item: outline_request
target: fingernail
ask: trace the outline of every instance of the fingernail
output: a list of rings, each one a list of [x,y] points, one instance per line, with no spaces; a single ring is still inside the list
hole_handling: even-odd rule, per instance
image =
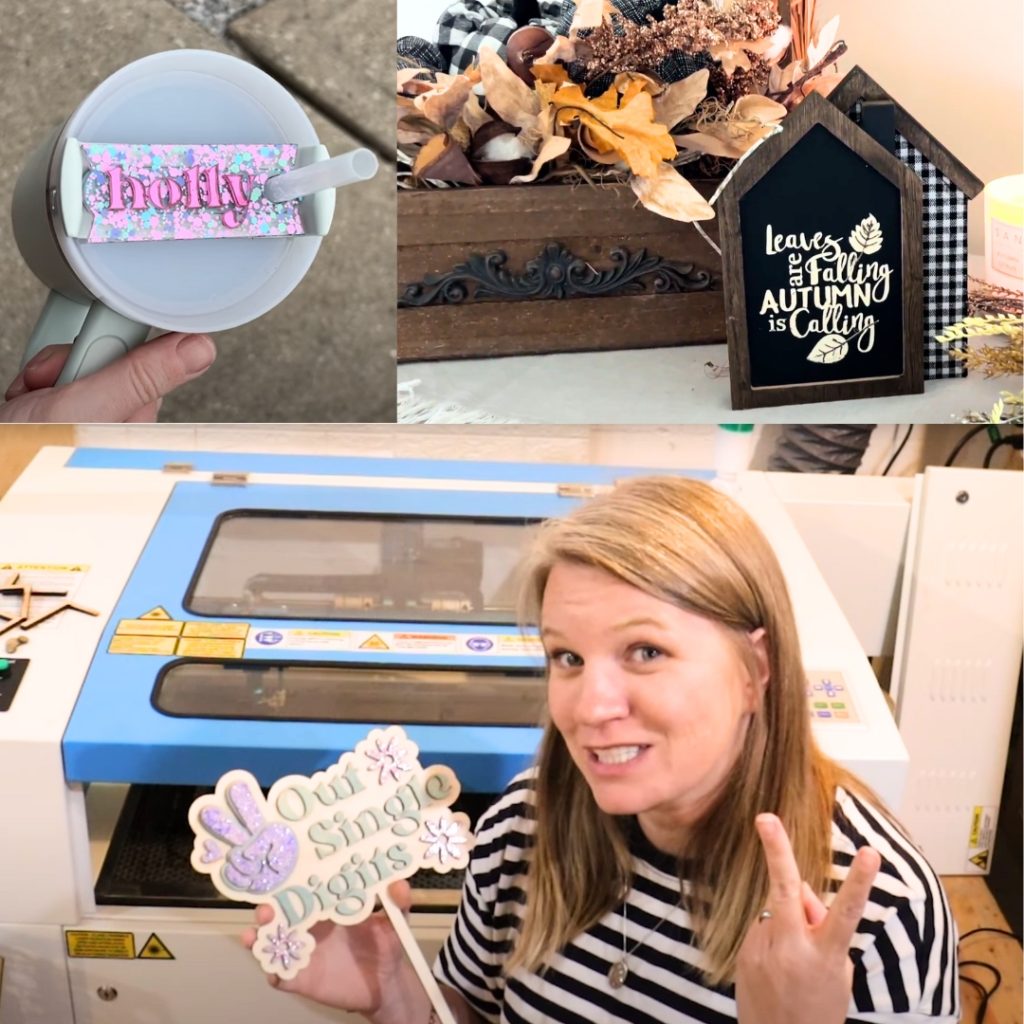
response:
[[[50,363],[58,355],[58,351],[52,347],[48,347],[35,355],[24,367],[25,370],[34,369],[32,370],[40,369]]]
[[[206,369],[212,364],[216,356],[216,351],[211,339],[205,335],[187,335],[179,341],[176,347],[176,352],[189,373],[197,373]]]
[[[767,831],[774,827],[775,820],[775,815],[768,813],[761,813],[756,816],[755,821],[758,828],[763,831]]]

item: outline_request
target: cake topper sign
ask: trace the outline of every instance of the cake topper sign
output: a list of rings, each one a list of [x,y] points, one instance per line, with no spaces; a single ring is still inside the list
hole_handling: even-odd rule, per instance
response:
[[[190,807],[189,820],[196,836],[191,861],[195,870],[209,875],[219,892],[235,901],[268,903],[274,910],[274,918],[258,930],[253,952],[266,972],[290,979],[307,965],[316,943],[308,930],[321,919],[348,926],[366,919],[379,899],[399,932],[422,980],[426,967],[403,918],[386,893],[387,885],[427,867],[443,872],[467,866],[472,840],[466,815],[449,810],[461,788],[452,770],[444,766],[420,767],[417,747],[397,726],[374,730],[333,766],[310,777],[291,775],[277,781],[264,799],[256,778],[244,771],[230,771],[219,780],[214,793],[198,798]]]
[[[298,147],[290,144],[200,145],[83,143],[81,147],[86,171],[83,183],[83,202],[93,219],[87,238],[88,242],[141,241],[246,236],[254,237],[302,234],[303,227],[296,199],[274,204],[263,195],[267,178],[294,169]]]

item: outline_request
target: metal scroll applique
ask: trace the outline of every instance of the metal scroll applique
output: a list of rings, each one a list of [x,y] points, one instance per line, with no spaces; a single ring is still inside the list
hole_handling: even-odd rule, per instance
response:
[[[558,243],[552,242],[546,245],[542,253],[528,261],[522,274],[515,274],[506,269],[507,255],[502,249],[484,254],[474,253],[463,263],[442,274],[427,275],[424,280],[407,286],[398,302],[399,308],[460,303],[470,298],[522,299],[584,297],[647,292],[666,294],[705,290],[710,286],[712,277],[709,272],[695,269],[693,264],[673,262],[657,256],[648,256],[645,248],[631,254],[626,248],[617,247],[608,252],[613,268],[599,270]]]

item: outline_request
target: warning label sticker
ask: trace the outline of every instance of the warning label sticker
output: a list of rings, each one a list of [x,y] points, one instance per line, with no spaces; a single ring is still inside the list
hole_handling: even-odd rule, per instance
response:
[[[998,808],[994,806],[984,806],[978,805],[973,807],[971,821],[965,870],[967,874],[988,873]]]
[[[227,639],[246,639],[250,624],[242,622],[234,623],[211,622],[185,622],[182,634],[185,637],[193,637]]]
[[[161,606],[156,606],[156,607],[138,617],[141,619],[148,620],[159,620],[157,619],[169,620],[171,617],[167,611]]]
[[[233,659],[242,657],[244,650],[244,644],[243,640],[199,638],[195,637],[178,639],[176,652],[179,656],[190,657],[228,658]]]
[[[165,944],[155,933],[151,933],[149,937],[142,946],[136,958],[140,959],[167,960],[174,960],[175,958]]]
[[[116,635],[165,636],[177,636],[181,634],[184,622],[166,619],[124,619],[119,621],[116,630]]]
[[[90,931],[65,931],[67,953],[70,958],[135,959],[136,954],[134,934],[130,932]]]
[[[122,636],[114,635],[107,651],[112,654],[174,655],[177,642],[177,637],[143,636]]]
[[[537,637],[515,633],[475,633],[471,634],[394,632],[387,631],[284,629],[250,629],[246,641],[247,650],[301,650],[321,652],[369,651],[458,655],[533,657],[543,656],[543,649]]]

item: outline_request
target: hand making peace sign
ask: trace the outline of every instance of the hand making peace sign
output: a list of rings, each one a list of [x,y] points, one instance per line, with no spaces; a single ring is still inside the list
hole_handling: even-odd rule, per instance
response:
[[[844,1024],[851,994],[853,967],[849,954],[850,943],[862,917],[882,859],[876,850],[865,847],[857,851],[847,877],[830,907],[826,908],[801,878],[787,834],[776,815],[762,814],[755,821],[764,850],[770,879],[767,912],[751,926],[741,948],[737,964],[736,995],[739,1024]]]

